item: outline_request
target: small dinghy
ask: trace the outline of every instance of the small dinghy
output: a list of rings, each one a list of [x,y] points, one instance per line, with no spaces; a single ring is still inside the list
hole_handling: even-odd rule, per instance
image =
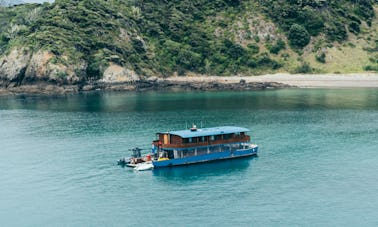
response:
[[[131,157],[124,157],[118,160],[117,163],[117,164],[122,166],[122,167],[126,166],[130,167],[134,167],[139,163],[144,162],[146,161],[144,157],[142,157],[141,152],[142,149],[136,147],[132,149],[128,149],[133,152],[132,153]]]

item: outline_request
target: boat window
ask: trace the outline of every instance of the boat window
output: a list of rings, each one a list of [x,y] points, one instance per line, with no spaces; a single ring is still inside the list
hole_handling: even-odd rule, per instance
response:
[[[162,158],[167,158],[168,156],[168,155],[166,150],[162,150],[164,151],[160,152],[159,157]]]
[[[181,156],[182,152],[178,150],[173,150],[174,158],[181,158],[182,154]]]
[[[187,138],[189,139],[189,143],[192,143],[193,142],[193,138]]]
[[[215,138],[215,140],[222,140],[222,135],[216,135]]]
[[[182,155],[184,156],[182,157],[187,157],[194,156],[195,152],[194,149],[184,149]]]
[[[224,134],[223,137],[223,139],[228,140],[226,139],[231,139],[233,136],[233,134]]]
[[[214,141],[215,140],[215,136],[211,135],[213,136],[210,136],[210,141]]]
[[[199,147],[201,148],[197,148],[197,155],[200,155],[207,154],[207,147]]]
[[[210,152],[211,153],[219,152],[220,151],[220,147],[218,146],[211,146],[210,148],[209,146]]]
[[[183,138],[183,140],[182,140],[184,144],[187,143],[189,143],[189,138]]]
[[[231,150],[234,151],[240,148],[240,144],[232,144],[231,146]]]
[[[168,158],[170,159],[174,159],[174,154],[173,150],[169,150],[167,153]]]

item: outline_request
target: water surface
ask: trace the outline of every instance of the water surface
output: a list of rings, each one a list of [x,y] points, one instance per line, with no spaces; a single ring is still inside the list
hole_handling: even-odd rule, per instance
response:
[[[155,226],[217,226],[336,226],[377,226],[378,219],[378,89],[286,89],[244,92],[126,93],[96,93],[53,97],[35,96],[0,96],[0,225],[5,226],[126,226],[132,225]],[[243,126],[251,129],[250,136],[260,147],[259,157],[143,172],[136,172],[116,165],[116,159],[126,155],[129,148],[139,146],[148,149],[157,131],[181,130],[193,122],[208,127],[223,125]]]

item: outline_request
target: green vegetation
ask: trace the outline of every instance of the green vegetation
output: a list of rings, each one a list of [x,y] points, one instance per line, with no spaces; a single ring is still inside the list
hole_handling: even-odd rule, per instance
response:
[[[302,48],[307,45],[310,41],[310,36],[306,29],[302,26],[298,24],[293,24],[290,28],[288,33],[289,33],[288,37],[292,46],[298,48]]]
[[[56,0],[53,4],[28,4],[12,7],[0,7],[0,56],[6,54],[14,47],[24,47],[32,51],[47,50],[54,54],[54,61],[66,65],[73,65],[84,60],[87,69],[80,74],[87,79],[99,79],[108,65],[114,63],[133,70],[140,75],[148,76],[155,75],[166,76],[176,73],[182,75],[188,72],[211,75],[256,74],[283,70],[305,73],[314,71],[310,64],[295,60],[304,53],[304,48],[313,45],[311,40],[320,40],[319,37],[327,37],[317,44],[316,50],[327,47],[335,42],[344,43],[351,34],[358,35],[371,26],[374,20],[374,6],[378,0],[347,1],[343,0],[303,0],[299,1],[279,0],[246,1],[234,0],[174,0],[170,1],[154,0],[141,0],[137,1],[123,0]],[[250,29],[258,22],[253,18],[263,18],[262,26],[272,20],[275,24],[277,33],[259,36],[257,31]],[[325,65],[325,53],[311,58]],[[366,70],[376,69],[376,61],[365,65]]]
[[[302,74],[311,73],[315,70],[306,62],[304,62],[304,63],[296,68],[295,67],[294,73],[300,73]]]
[[[280,38],[281,39],[278,39],[274,45],[268,45],[269,52],[275,54],[277,54],[282,50],[286,48],[286,45],[284,41]]]
[[[263,0],[261,3],[266,13],[285,31],[290,33],[292,26],[296,24],[301,26],[296,28],[297,30],[306,31],[312,36],[316,36],[322,33],[326,34],[328,39],[331,41],[344,41],[347,37],[346,24],[356,33],[360,32],[358,28],[361,21],[365,21],[370,26],[375,15],[373,6],[378,2],[375,0],[366,0],[354,1],[336,0],[332,1],[326,0],[295,0],[291,1],[287,0]]]
[[[323,51],[320,55],[316,55],[316,60],[321,63],[326,63],[326,55]]]
[[[369,53],[376,54],[369,58],[369,64],[365,65],[364,68],[365,71],[373,71],[378,72],[378,54],[375,53],[378,53],[378,39],[376,39],[374,43],[375,44],[374,47],[370,48],[366,48],[366,49]]]

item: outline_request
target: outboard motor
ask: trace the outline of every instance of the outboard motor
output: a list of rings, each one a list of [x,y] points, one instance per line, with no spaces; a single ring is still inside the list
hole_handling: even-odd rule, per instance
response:
[[[140,158],[141,156],[141,150],[143,150],[137,147],[136,147],[132,149],[133,154],[132,157],[135,158]]]
[[[127,160],[124,156],[124,158],[119,159],[117,163],[119,165],[120,165],[124,166],[130,162],[128,158]]]

